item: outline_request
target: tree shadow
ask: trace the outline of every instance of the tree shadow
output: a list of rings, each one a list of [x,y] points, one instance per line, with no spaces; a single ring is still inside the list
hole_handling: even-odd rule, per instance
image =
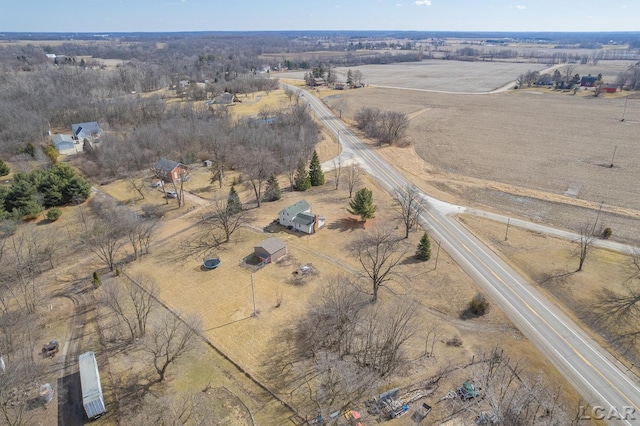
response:
[[[80,383],[80,374],[77,372],[58,379],[57,387],[58,393],[58,425],[71,426],[80,426],[84,424],[84,414],[82,402],[82,397]]]
[[[402,260],[400,264],[403,265],[411,265],[422,264],[426,266],[427,265],[427,261],[422,260],[418,258],[414,255],[409,255],[411,256],[407,256],[404,260]]]
[[[578,271],[574,271],[564,272],[555,271],[542,275],[538,281],[538,284],[543,286],[551,283],[558,280],[557,284],[562,284],[565,278],[570,277]]]
[[[359,220],[354,218],[342,218],[330,223],[326,225],[327,229],[333,230],[337,230],[341,232],[352,231],[358,229],[365,229],[365,222]]]

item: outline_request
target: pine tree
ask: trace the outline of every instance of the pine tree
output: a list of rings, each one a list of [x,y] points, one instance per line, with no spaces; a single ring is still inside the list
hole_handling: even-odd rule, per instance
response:
[[[227,210],[230,214],[234,214],[242,211],[243,207],[238,194],[236,191],[234,186],[232,186],[229,193],[227,201]]]
[[[309,174],[311,186],[320,186],[324,185],[325,181],[324,173],[321,168],[317,151],[314,150],[310,166]]]
[[[10,173],[10,169],[8,165],[2,160],[0,158],[0,176],[5,176],[9,174]]]
[[[348,213],[360,216],[363,221],[375,217],[376,206],[373,203],[373,196],[372,191],[366,188],[362,188],[356,192],[355,196],[350,202],[350,209],[347,209]]]
[[[426,231],[420,240],[420,241],[417,247],[416,257],[420,260],[425,261],[429,261],[431,254],[430,245],[430,241]]]
[[[293,190],[298,191],[305,191],[311,187],[311,182],[310,178],[303,161],[302,162],[302,158],[299,162],[294,178]]]
[[[272,173],[267,181],[265,190],[264,195],[264,201],[270,202],[271,201],[276,201],[281,199],[282,193],[276,176]]]

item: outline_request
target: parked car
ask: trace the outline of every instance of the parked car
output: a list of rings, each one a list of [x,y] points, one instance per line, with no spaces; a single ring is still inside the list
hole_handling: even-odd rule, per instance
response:
[[[177,198],[177,193],[174,191],[166,191],[166,198]]]
[[[164,186],[164,181],[160,179],[154,179],[151,184],[152,187],[155,188],[161,187]]]

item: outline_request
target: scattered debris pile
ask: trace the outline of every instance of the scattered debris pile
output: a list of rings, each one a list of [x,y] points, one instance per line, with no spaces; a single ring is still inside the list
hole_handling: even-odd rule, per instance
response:
[[[43,344],[42,353],[43,357],[53,357],[59,350],[59,344],[57,340],[53,339],[48,343],[44,345]]]

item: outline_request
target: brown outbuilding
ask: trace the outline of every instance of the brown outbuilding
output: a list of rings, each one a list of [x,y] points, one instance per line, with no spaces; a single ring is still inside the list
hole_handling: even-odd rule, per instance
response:
[[[254,246],[254,252],[255,256],[259,258],[262,263],[269,263],[274,262],[285,256],[287,253],[287,247],[286,243],[282,240],[276,237],[272,237],[265,240],[258,244]]]

